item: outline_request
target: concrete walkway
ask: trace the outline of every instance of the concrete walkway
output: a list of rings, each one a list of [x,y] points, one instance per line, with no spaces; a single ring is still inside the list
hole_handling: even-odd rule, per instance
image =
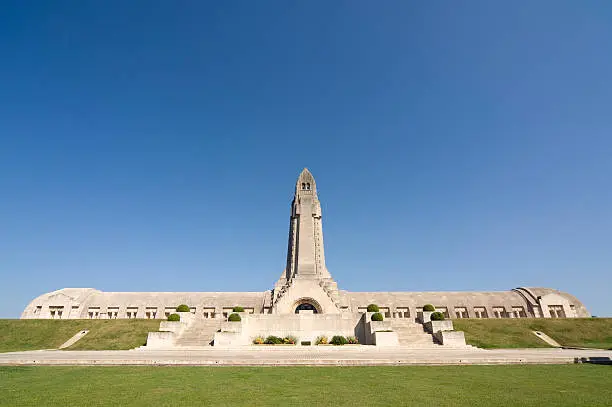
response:
[[[318,347],[297,347],[252,347],[236,349],[221,349],[212,347],[195,349],[167,350],[90,351],[65,351],[55,350],[0,353],[0,365],[153,365],[254,366],[293,365],[344,365],[348,366],[375,365],[427,365],[490,364],[565,364],[579,361],[612,362],[612,351],[598,350],[552,349],[513,349],[485,350],[473,348],[451,349],[418,349],[402,347],[396,348],[377,348],[372,346]]]

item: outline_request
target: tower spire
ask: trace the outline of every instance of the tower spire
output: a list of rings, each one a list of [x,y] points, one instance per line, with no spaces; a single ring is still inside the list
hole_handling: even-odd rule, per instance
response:
[[[287,257],[286,276],[288,280],[295,278],[312,278],[316,279],[331,278],[325,264],[324,248],[322,228],[322,219],[321,206],[318,198],[315,179],[308,169],[304,168],[297,179],[294,198],[291,207],[290,225]]]

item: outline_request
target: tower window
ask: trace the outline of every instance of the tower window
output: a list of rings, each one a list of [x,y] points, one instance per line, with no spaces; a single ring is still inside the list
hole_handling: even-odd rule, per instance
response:
[[[305,190],[306,188],[306,184],[304,183],[302,183],[302,189]]]
[[[309,190],[311,189],[310,183],[306,183],[306,189]]]

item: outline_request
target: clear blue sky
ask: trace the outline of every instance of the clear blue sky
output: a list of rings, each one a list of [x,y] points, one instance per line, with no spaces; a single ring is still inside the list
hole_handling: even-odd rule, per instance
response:
[[[290,203],[296,177],[305,165],[315,174],[323,207],[327,265],[342,289],[355,291],[504,290],[519,286],[549,286],[576,294],[595,315],[612,315],[612,3],[608,1],[466,2],[266,1],[71,1],[2,1],[0,13],[0,317],[17,317],[28,302],[42,293],[66,287],[91,287],[107,291],[261,291],[270,289],[284,268]]]

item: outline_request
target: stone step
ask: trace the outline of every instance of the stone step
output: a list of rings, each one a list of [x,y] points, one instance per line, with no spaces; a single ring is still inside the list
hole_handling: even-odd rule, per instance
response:
[[[224,320],[223,319],[207,318],[201,318],[193,321],[181,335],[176,340],[176,346],[181,347],[193,346],[198,347],[208,347],[213,340],[215,333],[220,329]]]
[[[199,339],[187,340],[177,340],[176,343],[178,345],[206,345],[211,344],[209,343],[213,341],[213,338],[197,338]]]
[[[414,333],[425,333],[425,332],[422,328],[418,328],[414,329],[401,328],[393,327],[392,325],[392,329],[397,332]]]

